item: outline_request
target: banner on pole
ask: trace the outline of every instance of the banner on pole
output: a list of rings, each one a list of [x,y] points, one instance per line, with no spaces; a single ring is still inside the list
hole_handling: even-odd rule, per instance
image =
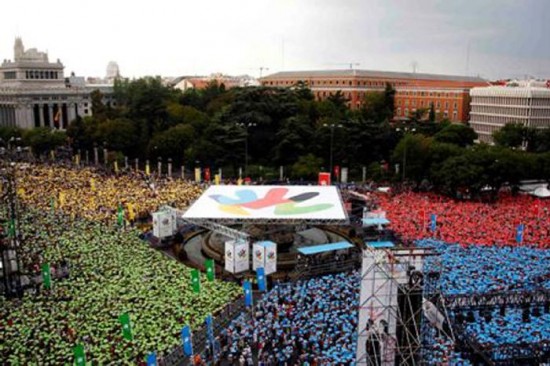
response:
[[[258,289],[263,292],[265,292],[267,287],[266,282],[266,276],[264,270],[264,268],[260,267],[256,269],[257,275],[257,277]]]
[[[191,331],[189,326],[184,326],[182,329],[181,333],[184,355],[189,357],[193,355],[193,347],[192,342]]]
[[[523,241],[524,235],[524,231],[525,227],[524,224],[520,224],[517,226],[516,235],[516,242],[521,244]]]
[[[252,292],[251,283],[247,280],[245,280],[243,284],[243,287],[245,299],[245,306],[247,307],[251,307],[253,304],[253,296]]]

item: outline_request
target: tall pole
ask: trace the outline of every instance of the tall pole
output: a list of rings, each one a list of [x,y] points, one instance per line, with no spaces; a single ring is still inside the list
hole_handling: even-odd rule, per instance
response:
[[[406,162],[407,149],[407,145],[406,141],[404,145],[403,161],[402,178],[403,183],[405,180]]]
[[[248,156],[248,127],[249,126],[245,125],[245,163],[244,172],[244,176],[247,177]]]
[[[333,140],[334,130],[334,126],[332,123],[330,127],[331,129],[330,148],[330,165],[329,169],[330,175],[332,178],[333,166]]]

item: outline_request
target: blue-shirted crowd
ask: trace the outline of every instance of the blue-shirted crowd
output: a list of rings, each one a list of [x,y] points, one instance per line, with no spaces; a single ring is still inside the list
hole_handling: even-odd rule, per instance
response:
[[[257,359],[259,364],[272,365],[282,364],[295,365],[349,364],[355,359],[355,350],[357,323],[357,308],[359,301],[359,274],[356,272],[331,275],[301,281],[291,284],[287,283],[274,286],[256,305],[253,314],[241,314],[222,334],[220,341],[223,358],[236,361],[243,365],[249,364],[253,359]]]

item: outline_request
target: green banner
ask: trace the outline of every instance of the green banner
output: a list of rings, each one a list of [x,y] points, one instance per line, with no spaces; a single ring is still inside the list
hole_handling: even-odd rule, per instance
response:
[[[208,281],[214,281],[215,275],[215,264],[213,259],[208,259],[205,261],[206,273]]]
[[[192,278],[191,276],[192,282],[193,292],[196,293],[200,293],[200,274],[198,269],[193,269],[191,272]]]
[[[123,338],[127,340],[131,340],[133,339],[130,321],[130,317],[128,313],[125,313],[121,315],[120,314],[119,321],[122,325]]]
[[[86,366],[86,359],[83,345],[79,344],[75,346],[73,350],[74,354],[74,365],[79,366]]]
[[[117,218],[117,222],[119,226],[122,226],[124,221],[124,211],[121,204],[120,206],[119,204],[118,209]]]
[[[41,273],[42,271],[43,284],[46,289],[50,289],[51,287],[51,272],[50,265],[46,263],[42,265]]]

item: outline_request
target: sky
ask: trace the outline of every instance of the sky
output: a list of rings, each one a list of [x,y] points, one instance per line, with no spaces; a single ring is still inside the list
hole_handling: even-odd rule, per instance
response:
[[[0,8],[3,15],[0,24],[0,60],[13,59],[13,44],[16,36],[22,37],[25,47],[49,52],[50,62],[60,59],[65,66],[65,75],[75,72],[78,76],[105,76],[108,61],[116,61],[124,77],[139,77],[149,75],[173,76],[206,75],[217,72],[235,75],[248,74],[256,77],[280,71],[351,68],[373,70],[398,71],[478,76],[489,79],[534,77],[550,79],[550,0],[194,0],[123,1],[119,0],[18,0],[3,2]]]

